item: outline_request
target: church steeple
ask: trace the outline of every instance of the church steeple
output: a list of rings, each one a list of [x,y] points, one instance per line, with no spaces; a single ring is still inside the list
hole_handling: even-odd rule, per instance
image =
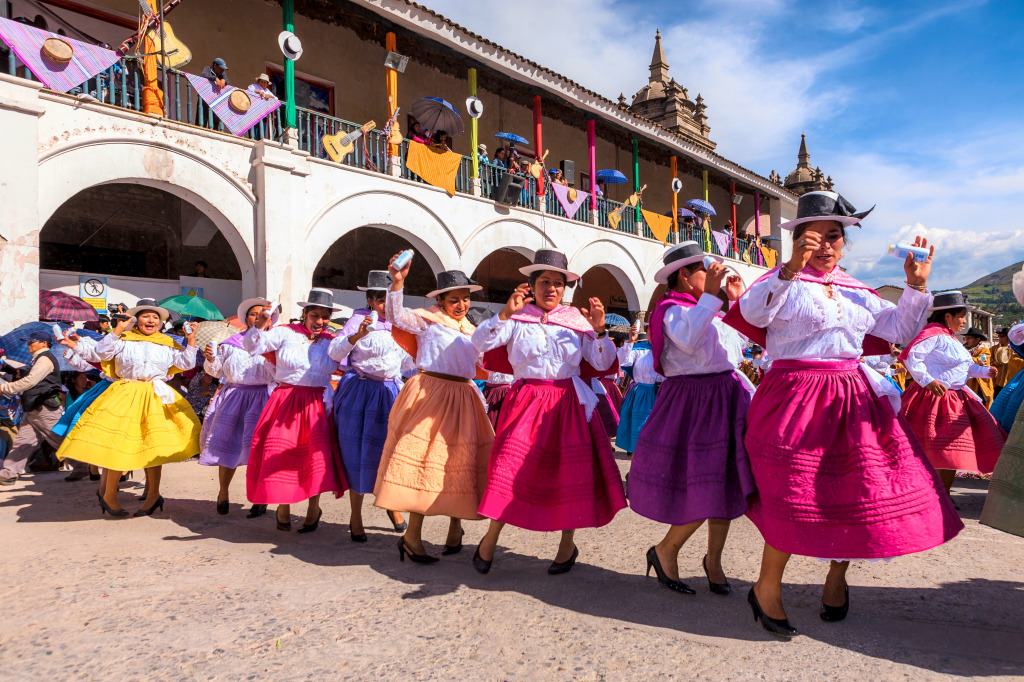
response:
[[[812,191],[831,190],[832,186],[831,178],[826,179],[825,175],[820,168],[812,167],[805,137],[802,133],[798,154],[798,162],[796,167],[786,178],[782,184],[786,188],[799,195]]]
[[[806,143],[805,134],[802,133],[800,147],[798,153],[798,167],[810,167],[810,157]]]
[[[666,61],[665,54],[661,43],[660,30],[656,30],[656,40],[650,68],[650,83],[667,81],[669,66]]]

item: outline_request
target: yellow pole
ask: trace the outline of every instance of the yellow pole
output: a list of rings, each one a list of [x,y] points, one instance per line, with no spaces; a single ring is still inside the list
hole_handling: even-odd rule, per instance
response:
[[[397,71],[388,67],[386,70],[387,81],[388,113],[389,118],[394,115],[397,107]],[[397,51],[397,42],[395,33],[391,32],[386,34],[386,50],[393,52]],[[398,156],[400,152],[398,145],[388,144],[388,156]]]
[[[709,217],[702,226],[704,230],[705,242],[705,250],[710,252],[711,248],[710,227]],[[704,201],[709,201],[708,171],[703,169],[702,173],[703,195]]]
[[[678,242],[678,233],[679,229],[678,222],[678,195],[673,190],[671,199],[671,203],[673,230],[676,234],[676,242]],[[673,155],[670,158],[670,170],[673,183],[677,177],[677,157]]]
[[[163,93],[159,86],[158,69],[155,44],[147,34],[142,41],[143,54],[151,55],[143,58],[142,70],[143,74],[143,88],[141,96],[142,112],[163,116],[165,112]],[[146,0],[153,14],[158,11],[157,0]]]
[[[479,157],[477,149],[479,144],[478,129],[478,119],[470,117],[470,138],[472,165],[471,178],[479,178]],[[468,76],[469,92],[470,96],[477,96],[477,70],[474,68],[468,68]]]

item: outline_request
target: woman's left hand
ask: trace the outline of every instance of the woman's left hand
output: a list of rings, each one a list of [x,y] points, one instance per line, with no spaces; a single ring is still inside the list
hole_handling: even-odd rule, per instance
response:
[[[997,375],[999,370],[995,367],[990,367],[988,373],[990,378],[994,379]]]
[[[926,286],[927,280],[931,270],[934,251],[934,245],[929,248],[929,255],[927,259],[924,263],[920,263],[913,260],[913,254],[908,254],[904,266],[908,284],[915,286]],[[921,236],[917,236],[914,241],[913,246],[924,248],[928,246],[927,238]]]
[[[187,342],[187,346],[195,347],[195,338],[197,331],[198,324],[194,323],[190,323],[190,331],[186,334]]]
[[[737,275],[730,275],[727,280],[725,285],[725,289],[727,296],[730,301],[734,301],[738,300],[744,291],[743,279]]]
[[[605,310],[600,298],[589,298],[590,309],[580,308],[581,312],[590,324],[596,333],[602,333],[605,329]]]

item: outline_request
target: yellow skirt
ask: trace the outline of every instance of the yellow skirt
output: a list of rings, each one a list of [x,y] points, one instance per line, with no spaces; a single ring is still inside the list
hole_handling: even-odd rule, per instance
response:
[[[390,414],[387,437],[375,484],[375,505],[385,509],[474,520],[480,519],[478,508],[486,483],[489,458],[494,435],[479,392],[472,383],[451,381],[419,373],[411,378],[401,390]]]
[[[151,382],[117,381],[100,395],[82,415],[57,452],[59,459],[68,458],[116,471],[129,471],[185,460],[199,453],[200,422],[189,404],[177,392],[173,404],[163,404],[155,392]]]

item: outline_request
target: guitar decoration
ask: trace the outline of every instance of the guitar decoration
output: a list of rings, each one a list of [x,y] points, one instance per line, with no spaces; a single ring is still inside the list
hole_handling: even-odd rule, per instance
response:
[[[175,36],[172,26],[165,19],[162,26],[157,30],[160,23],[159,14],[154,12],[145,0],[138,0],[143,12],[145,19],[137,34],[124,42],[118,50],[121,54],[126,54],[141,40],[147,36],[152,42],[159,61],[162,52],[164,56],[163,63],[159,65],[166,68],[181,68],[188,64],[192,58],[191,50]],[[163,8],[164,16],[180,4],[182,0],[170,0]]]
[[[399,145],[404,141],[404,137],[401,132],[397,119],[401,107],[397,107],[384,128],[383,132],[388,144],[393,145]]]
[[[549,150],[545,150],[541,156],[530,165],[529,170],[531,174],[534,178],[539,180],[544,174],[544,162]]]
[[[331,160],[337,163],[341,163],[345,156],[352,152],[356,141],[366,133],[372,130],[375,126],[375,122],[371,120],[356,130],[346,134],[340,132],[334,135],[325,135],[322,139],[322,143],[327,153]]]

